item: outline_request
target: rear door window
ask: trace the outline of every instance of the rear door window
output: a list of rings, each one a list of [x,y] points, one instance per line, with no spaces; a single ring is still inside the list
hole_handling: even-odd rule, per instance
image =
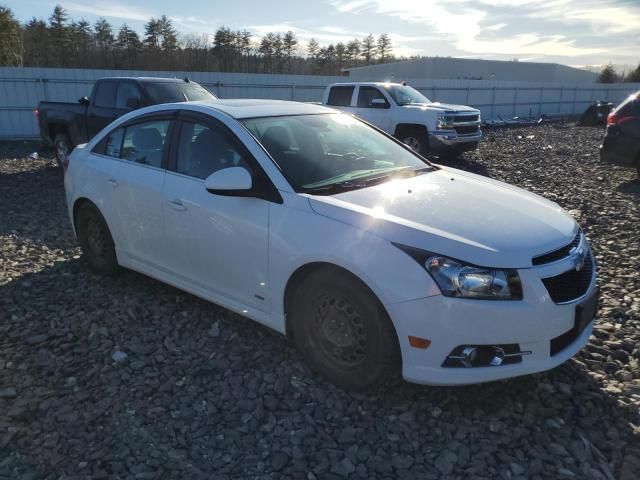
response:
[[[118,82],[114,81],[103,81],[98,83],[96,89],[94,102],[94,106],[98,107],[109,108],[113,108],[115,104],[116,93]]]
[[[162,168],[163,160],[168,141],[169,129],[172,120],[151,120],[149,121],[127,126],[122,144],[121,158],[126,160],[145,165]]]
[[[341,106],[350,106],[353,93],[355,86],[335,86],[330,88],[329,96],[327,102],[328,105]]]

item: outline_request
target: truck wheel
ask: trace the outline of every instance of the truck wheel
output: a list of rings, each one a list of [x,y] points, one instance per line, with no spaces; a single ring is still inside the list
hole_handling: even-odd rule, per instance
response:
[[[67,135],[63,133],[60,133],[55,136],[54,140],[55,154],[58,165],[65,171],[68,165],[69,160],[69,156],[73,148],[72,144]]]
[[[411,148],[415,152],[425,156],[429,154],[429,139],[426,130],[418,128],[404,128],[395,136],[401,141]]]
[[[118,270],[118,266],[114,243],[110,231],[106,222],[97,208],[92,203],[84,203],[78,210],[76,218],[76,231],[81,247],[82,253],[90,267],[94,272],[105,275],[109,275],[114,273]]]
[[[316,272],[306,279],[296,292],[291,305],[291,316],[294,341],[311,368],[338,386],[353,390],[363,390],[383,383],[398,370],[400,359],[399,347],[395,329],[380,302],[366,286],[346,272],[335,269],[327,268]]]

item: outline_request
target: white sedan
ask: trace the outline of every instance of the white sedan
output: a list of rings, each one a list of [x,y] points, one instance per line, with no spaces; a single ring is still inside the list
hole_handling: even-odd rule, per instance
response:
[[[423,384],[446,385],[484,382],[550,369],[572,357],[590,338],[597,300],[595,263],[588,243],[575,221],[558,205],[521,189],[470,173],[432,164],[395,139],[348,115],[317,105],[261,100],[231,100],[212,103],[165,104],[138,110],[116,120],[87,144],[74,149],[65,179],[69,215],[89,267],[107,275],[122,267],[138,271],[249,317],[291,337],[312,368],[340,386],[359,389],[382,383],[401,368],[404,379]]]

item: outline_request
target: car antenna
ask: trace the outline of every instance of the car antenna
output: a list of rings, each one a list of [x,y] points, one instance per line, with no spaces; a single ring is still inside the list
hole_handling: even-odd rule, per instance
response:
[[[184,78],[184,82],[189,83],[191,82],[188,76],[185,76]]]

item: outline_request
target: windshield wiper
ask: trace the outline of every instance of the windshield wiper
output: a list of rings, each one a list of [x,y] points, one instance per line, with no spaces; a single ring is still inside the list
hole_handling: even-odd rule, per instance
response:
[[[436,168],[432,166],[426,166],[424,167],[417,167],[391,171],[381,175],[356,177],[351,179],[315,187],[301,187],[299,190],[304,193],[319,194],[332,194],[369,187],[376,184],[395,179],[404,178],[410,178],[428,172],[436,171]]]
[[[367,186],[364,182],[354,182],[350,180],[344,180],[346,181],[337,182],[326,185],[319,186],[315,187],[300,187],[299,190],[303,193],[308,193],[322,195],[339,193],[347,191],[352,190],[363,188]]]

